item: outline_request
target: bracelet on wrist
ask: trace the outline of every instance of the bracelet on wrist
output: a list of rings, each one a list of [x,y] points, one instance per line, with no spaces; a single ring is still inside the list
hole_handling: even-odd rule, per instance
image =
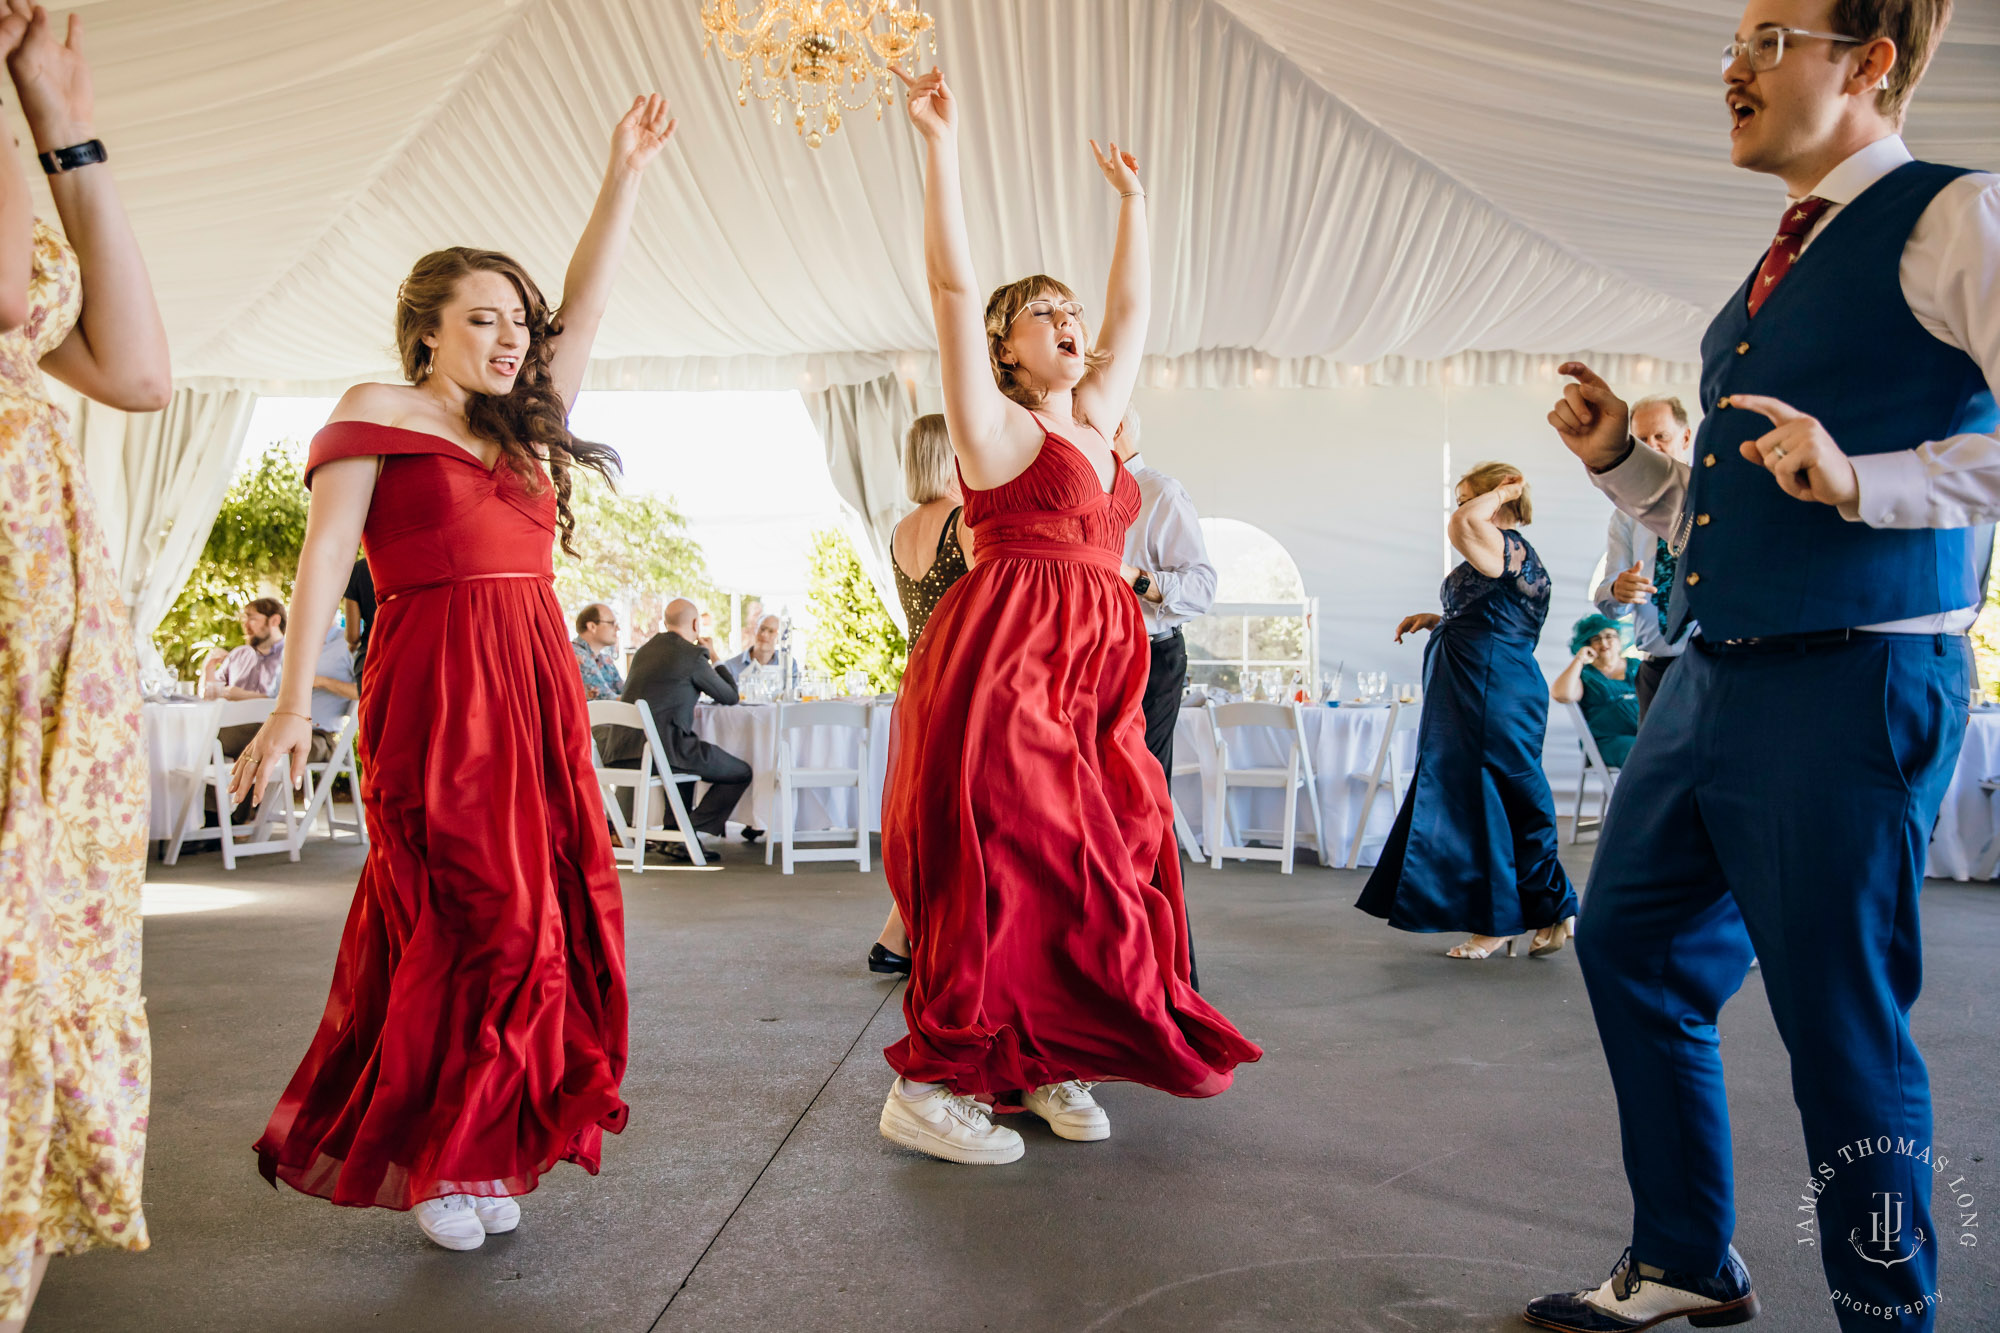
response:
[[[312,720],[311,716],[306,713],[302,713],[290,710],[281,710],[273,709],[270,716],[290,716],[299,718],[306,721],[310,724]]]
[[[1125,198],[1138,197],[1142,198],[1146,197],[1146,192],[1144,190],[1131,192],[1121,192],[1120,197]]]

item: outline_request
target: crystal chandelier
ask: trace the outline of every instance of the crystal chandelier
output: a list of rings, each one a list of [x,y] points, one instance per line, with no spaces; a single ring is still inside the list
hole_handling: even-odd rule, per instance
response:
[[[704,58],[713,43],[725,59],[741,63],[738,103],[746,106],[750,95],[771,103],[774,124],[782,124],[785,105],[790,103],[797,131],[815,149],[842,124],[842,110],[859,111],[874,102],[878,122],[894,94],[893,69],[915,52],[921,40],[934,56],[933,18],[915,7],[917,0],[703,0]]]

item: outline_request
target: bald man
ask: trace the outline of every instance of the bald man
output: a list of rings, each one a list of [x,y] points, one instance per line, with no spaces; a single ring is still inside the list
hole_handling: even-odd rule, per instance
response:
[[[696,831],[724,837],[727,819],[752,781],[752,768],[741,759],[701,739],[693,731],[694,706],[704,694],[719,704],[732,705],[739,701],[734,681],[727,668],[717,668],[698,641],[699,608],[692,601],[677,598],[666,606],[663,632],[654,636],[634,655],[622,700],[648,703],[667,759],[676,773],[697,775],[711,784],[690,814]],[[608,767],[637,767],[643,752],[644,734],[629,728],[609,728],[609,741],[600,747]],[[686,859],[685,850],[675,843],[666,848],[669,859]],[[745,827],[745,840],[756,841],[762,830]]]

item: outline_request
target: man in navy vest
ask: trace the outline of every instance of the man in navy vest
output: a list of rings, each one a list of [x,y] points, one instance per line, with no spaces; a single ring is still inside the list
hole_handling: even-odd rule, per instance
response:
[[[1929,836],[1963,736],[1971,671],[1965,635],[1980,601],[1969,528],[2000,515],[2000,443],[1993,388],[2000,380],[2000,179],[1913,161],[1898,134],[1903,110],[1949,17],[1950,0],[1750,0],[1724,68],[1734,164],[1779,177],[1790,195],[1776,238],[1703,339],[1702,421],[1690,467],[1630,441],[1627,406],[1582,364],[1549,419],[1610,499],[1678,549],[1669,632],[1696,618],[1700,635],[1664,684],[1620,778],[1585,899],[1577,945],[1620,1106],[1624,1162],[1636,1206],[1630,1246],[1601,1286],[1532,1302],[1528,1322],[1563,1330],[1629,1330],[1684,1316],[1701,1328],[1745,1322],[1758,1313],[1748,1274],[1735,1250],[1731,1146],[1715,1019],[1755,956],[1787,1051],[1810,1159],[1811,1228],[1842,1329],[1932,1329],[1938,1236],[1929,1211],[1934,1159],[1928,1077],[1907,1025],[1922,973],[1917,903]]]

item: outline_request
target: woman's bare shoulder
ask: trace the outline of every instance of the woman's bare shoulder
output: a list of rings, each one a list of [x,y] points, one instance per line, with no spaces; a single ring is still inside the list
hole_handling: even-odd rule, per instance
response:
[[[362,422],[386,426],[399,426],[421,409],[423,395],[413,386],[376,382],[352,385],[342,396],[328,419],[328,424],[340,422]]]

